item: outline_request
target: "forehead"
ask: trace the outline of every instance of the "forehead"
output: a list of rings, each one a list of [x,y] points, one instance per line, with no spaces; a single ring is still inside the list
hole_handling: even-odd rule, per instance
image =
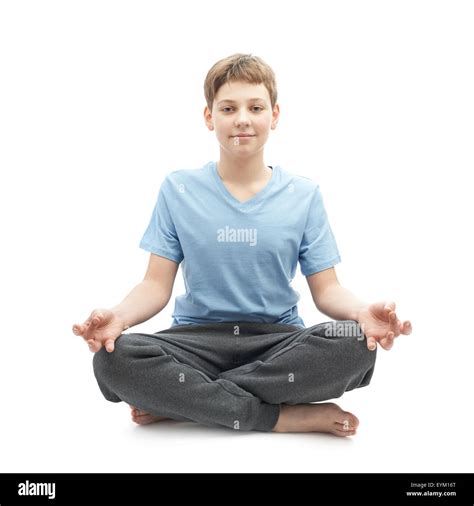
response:
[[[257,99],[257,100],[270,101],[268,90],[263,83],[257,84],[250,83],[239,81],[234,81],[230,82],[227,82],[220,87],[214,99],[218,103],[226,101],[233,102],[247,101]]]

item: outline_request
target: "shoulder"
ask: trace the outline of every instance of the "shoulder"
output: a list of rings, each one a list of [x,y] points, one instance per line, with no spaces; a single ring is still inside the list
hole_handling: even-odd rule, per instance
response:
[[[289,187],[290,191],[294,191],[299,195],[312,197],[320,195],[320,186],[318,182],[306,176],[300,175],[289,171],[279,165],[279,169],[282,176],[282,182],[284,185]]]
[[[204,165],[200,167],[194,168],[188,168],[176,169],[167,174],[165,179],[168,183],[173,184],[192,183],[196,183],[205,179],[211,162],[209,162]]]
[[[163,179],[160,185],[160,192],[166,194],[185,191],[186,186],[190,186],[197,187],[200,182],[204,182],[206,179],[206,173],[208,169],[209,163],[197,168],[184,168],[172,170]]]

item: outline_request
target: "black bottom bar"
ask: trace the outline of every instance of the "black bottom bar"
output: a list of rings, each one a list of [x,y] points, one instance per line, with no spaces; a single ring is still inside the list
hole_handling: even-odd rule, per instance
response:
[[[60,505],[185,505],[228,506],[255,505],[388,505],[474,505],[474,474],[317,474],[208,474],[204,473],[190,474],[8,474],[0,474],[0,506],[37,504]]]

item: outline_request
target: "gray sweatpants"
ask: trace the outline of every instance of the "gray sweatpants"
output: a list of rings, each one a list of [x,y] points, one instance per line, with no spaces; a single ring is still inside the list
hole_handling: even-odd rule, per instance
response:
[[[149,413],[183,421],[192,421],[211,426],[223,426],[240,430],[271,431],[278,420],[281,404],[295,404],[315,402],[339,397],[346,391],[368,385],[374,370],[376,351],[368,351],[366,340],[354,320],[325,322],[304,329],[294,325],[241,322],[206,324],[179,325],[152,334],[128,333],[120,335],[115,342],[115,352],[109,353],[103,348],[93,356],[93,369],[100,389],[105,398],[112,402],[125,402]]]

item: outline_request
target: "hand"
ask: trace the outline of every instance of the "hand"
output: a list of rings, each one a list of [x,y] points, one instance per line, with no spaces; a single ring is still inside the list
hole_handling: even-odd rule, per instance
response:
[[[402,325],[396,314],[394,302],[379,302],[368,305],[359,311],[357,319],[366,338],[369,350],[375,350],[377,346],[377,341],[386,351],[392,348],[394,339],[401,334],[407,335],[411,333],[412,329],[410,321],[404,321]]]
[[[74,334],[82,336],[89,345],[91,352],[97,352],[104,346],[108,352],[114,352],[114,342],[122,333],[127,328],[122,319],[109,309],[95,309],[83,324],[74,324],[72,328]]]

